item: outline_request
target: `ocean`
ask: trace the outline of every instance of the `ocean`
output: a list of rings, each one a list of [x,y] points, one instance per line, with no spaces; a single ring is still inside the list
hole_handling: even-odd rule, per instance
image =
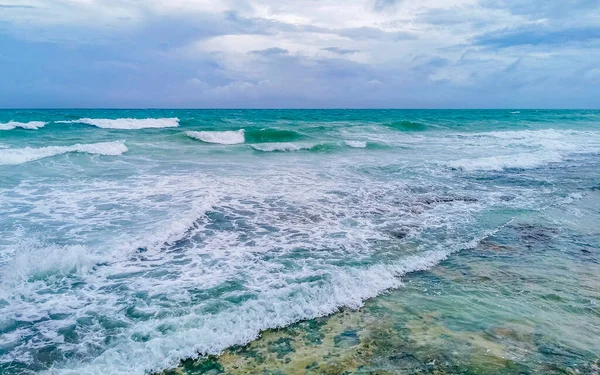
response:
[[[359,347],[361,332],[377,331],[375,321],[385,321],[398,329],[370,341],[389,344],[386,352],[354,367],[353,372],[378,364],[393,374],[408,367],[389,360],[399,344],[387,341],[398,332],[413,332],[406,340],[428,343],[427,353],[443,353],[448,363],[476,350],[473,343],[458,347],[461,338],[451,332],[485,332],[491,348],[476,360],[482,363],[497,357],[518,364],[499,373],[576,370],[592,374],[600,347],[600,110],[60,110],[0,110],[0,374],[147,374],[181,367],[184,362],[241,348],[278,328],[294,337],[298,325],[327,320],[337,316],[360,316],[371,323],[342,328],[328,349]],[[471,373],[492,373],[467,364],[451,365],[437,370],[452,373],[468,368]],[[291,350],[274,357],[280,369],[299,355]],[[436,359],[417,361],[431,371],[446,362]],[[525,332],[540,343],[524,349]],[[222,364],[210,367],[211,374],[225,371]],[[302,371],[325,374],[303,364]],[[540,364],[554,364],[553,368],[539,369]]]

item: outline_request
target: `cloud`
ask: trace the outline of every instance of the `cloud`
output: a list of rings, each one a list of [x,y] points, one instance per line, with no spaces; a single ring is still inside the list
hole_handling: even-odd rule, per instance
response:
[[[326,51],[341,55],[352,54],[360,52],[359,50],[351,49],[346,49],[338,47],[326,47],[320,49]]]
[[[552,30],[544,27],[538,28],[527,27],[519,29],[505,29],[481,35],[477,37],[475,41],[479,45],[484,45],[500,47],[507,47],[525,45],[563,45],[571,43],[584,43],[600,39],[600,28],[575,28],[559,30]]]
[[[261,50],[254,50],[249,52],[249,53],[257,55],[266,56],[281,55],[285,55],[289,53],[289,51],[285,49],[276,47],[271,47],[273,48],[269,48]]]
[[[600,56],[600,29],[597,24],[600,13],[597,0],[549,1],[535,0],[348,0],[343,3],[328,1],[208,0],[9,0],[0,5],[0,105],[10,107],[31,106],[172,107],[359,106],[387,107],[542,106],[590,106],[600,94],[597,67]]]
[[[5,9],[35,9],[36,7],[29,5],[20,5],[4,4],[0,4],[0,8]]]

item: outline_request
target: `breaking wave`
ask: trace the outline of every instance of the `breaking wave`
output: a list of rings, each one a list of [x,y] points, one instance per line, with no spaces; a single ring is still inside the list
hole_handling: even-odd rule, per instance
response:
[[[501,171],[505,169],[527,169],[540,167],[553,162],[559,162],[563,160],[562,154],[554,152],[548,152],[546,153],[540,152],[538,153],[523,153],[511,155],[498,156],[477,158],[473,159],[462,159],[448,162],[447,165],[452,168],[460,169],[468,171],[480,170],[493,171]]]
[[[39,148],[32,148],[28,147],[19,149],[10,148],[6,149],[0,149],[0,165],[15,165],[22,164],[57,155],[69,153],[85,153],[99,155],[115,156],[120,155],[128,151],[123,141],[117,141],[113,142],[106,142],[90,144],[78,144],[71,146],[51,146]]]
[[[286,143],[264,143],[260,144],[249,145],[255,150],[262,152],[287,152],[300,151],[302,150],[307,151],[328,152],[339,147],[336,145],[326,143],[310,144]]]
[[[355,148],[365,148],[367,147],[367,143],[366,141],[348,140],[344,142],[348,147]]]
[[[188,137],[199,140],[206,143],[221,144],[227,145],[240,144],[245,142],[244,129],[236,131],[188,131],[185,133]]]
[[[130,130],[134,130],[154,128],[160,128],[179,127],[179,118],[150,118],[142,119],[130,118],[108,119],[102,119],[82,118],[77,120],[57,121],[55,123],[78,123],[85,124],[107,129]]]
[[[12,130],[16,128],[19,128],[29,130],[36,130],[43,127],[47,124],[47,122],[37,121],[32,121],[24,123],[25,122],[18,122],[10,121],[7,123],[0,123],[0,130]]]

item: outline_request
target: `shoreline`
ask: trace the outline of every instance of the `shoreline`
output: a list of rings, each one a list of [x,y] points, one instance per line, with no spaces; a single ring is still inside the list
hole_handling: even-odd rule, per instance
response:
[[[284,328],[264,331],[259,338],[244,346],[229,348],[223,354],[202,359],[182,361],[178,368],[158,373],[162,375],[239,374],[422,374],[525,374],[534,373],[557,374],[600,374],[600,358],[594,356],[594,347],[589,348],[570,346],[568,341],[581,339],[580,333],[573,332],[573,337],[562,337],[545,326],[556,317],[531,317],[531,313],[543,314],[544,310],[552,311],[566,301],[553,293],[550,286],[534,303],[523,305],[519,296],[540,292],[544,283],[522,283],[527,267],[514,266],[517,270],[504,269],[515,260],[521,260],[523,265],[532,266],[543,253],[527,254],[533,245],[543,247],[555,229],[523,225],[509,231],[521,233],[521,241],[513,245],[507,245],[496,239],[485,241],[475,249],[462,251],[429,270],[410,273],[403,277],[404,286],[366,301],[363,307],[357,310],[345,308],[330,316],[300,322]],[[532,244],[524,242],[532,235],[541,243]],[[533,266],[533,272],[543,271],[544,265]],[[557,270],[552,270],[543,277],[554,277]],[[504,280],[496,278],[501,273],[506,273]],[[562,315],[563,320],[575,317]]]

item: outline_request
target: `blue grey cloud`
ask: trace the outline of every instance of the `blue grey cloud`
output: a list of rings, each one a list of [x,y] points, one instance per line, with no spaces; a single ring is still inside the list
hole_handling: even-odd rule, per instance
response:
[[[254,50],[249,52],[252,54],[264,56],[285,55],[289,53],[289,51],[288,50],[276,47],[272,47],[274,48],[270,48],[261,50]]]
[[[4,4],[0,4],[0,8],[7,9],[35,9],[36,7],[29,5],[22,5]]]
[[[570,43],[582,43],[600,39],[600,28],[574,28],[559,30],[555,30],[544,28],[528,28],[519,29],[505,29],[484,34],[475,39],[476,44],[500,47],[505,47],[525,45],[562,45]]]
[[[348,49],[337,47],[328,47],[320,49],[322,50],[330,52],[341,55],[352,54],[359,52],[359,50],[353,49]]]
[[[450,8],[441,0],[428,2],[415,7],[413,3],[393,0],[351,0],[340,6],[305,0],[299,0],[284,7],[274,1],[266,0],[258,5],[251,0],[213,3],[202,7],[195,2],[150,0],[141,3],[124,0],[84,3],[76,7],[62,0],[52,0],[42,11],[25,6],[0,5],[0,106],[7,107],[322,107],[598,107],[600,94],[600,29],[596,21],[600,15],[597,1],[550,2],[539,0],[485,0]]]

